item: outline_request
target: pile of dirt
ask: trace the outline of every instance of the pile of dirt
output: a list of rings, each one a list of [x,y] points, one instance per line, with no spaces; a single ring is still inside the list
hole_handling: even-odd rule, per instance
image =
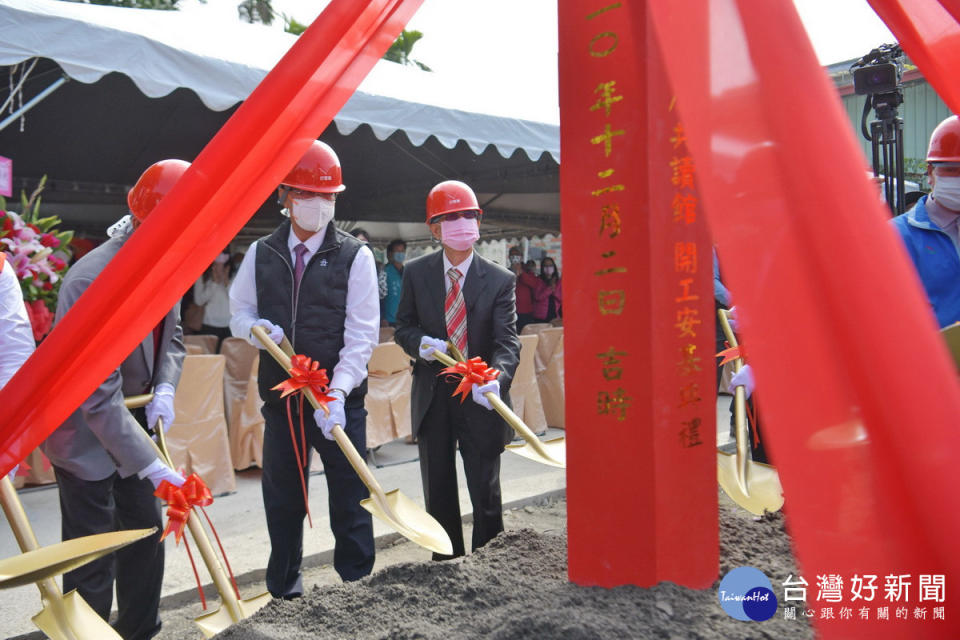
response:
[[[671,639],[767,637],[813,638],[812,630],[804,620],[785,620],[781,609],[773,618],[762,623],[740,622],[730,617],[719,607],[716,589],[693,590],[667,582],[649,589],[627,586],[609,589],[576,586],[567,581],[566,532],[539,532],[528,528],[506,531],[474,554],[454,561],[405,563],[388,567],[359,582],[315,588],[296,601],[274,601],[257,614],[216,637],[231,640],[342,638],[425,639],[477,638],[511,639],[548,638],[658,638]],[[777,582],[797,572],[781,515],[755,520],[721,499],[721,575],[738,566],[756,566]]]

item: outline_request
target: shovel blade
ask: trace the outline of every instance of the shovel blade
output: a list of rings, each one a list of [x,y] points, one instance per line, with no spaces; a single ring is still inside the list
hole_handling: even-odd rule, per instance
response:
[[[119,531],[82,537],[47,546],[20,554],[0,561],[0,589],[12,588],[32,583],[67,572],[110,553],[122,547],[142,539],[154,533],[157,529],[140,529]]]
[[[210,638],[223,631],[233,624],[240,621],[233,621],[226,607],[221,607],[216,610],[198,617],[194,621],[203,634],[205,638]],[[268,591],[252,598],[238,601],[239,606],[243,619],[249,618],[272,600],[272,596]]]
[[[784,501],[777,471],[773,466],[748,460],[746,473],[747,481],[746,486],[747,492],[743,491],[738,480],[736,455],[718,452],[718,481],[725,493],[737,504],[755,515],[763,515],[764,511],[775,512],[782,508]]]
[[[565,468],[565,437],[559,437],[548,441],[544,441],[540,443],[543,450],[543,454],[539,451],[529,442],[507,445],[507,450],[534,461],[554,467]]]
[[[195,618],[194,622],[201,631],[205,638],[210,638],[223,631],[234,623],[226,608],[221,607],[211,612]]]
[[[397,489],[384,494],[388,509],[384,509],[374,498],[368,498],[361,501],[361,506],[373,515],[393,528],[414,543],[436,553],[452,556],[453,548],[449,536],[440,524],[420,506],[403,494]]]
[[[83,600],[76,591],[72,591],[60,598],[58,602],[45,602],[43,610],[32,618],[35,625],[52,640],[121,640],[121,636]]]

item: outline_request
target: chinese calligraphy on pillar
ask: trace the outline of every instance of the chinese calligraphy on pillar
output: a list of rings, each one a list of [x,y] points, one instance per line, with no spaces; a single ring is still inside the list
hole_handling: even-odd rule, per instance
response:
[[[705,420],[715,395],[706,382],[713,378],[712,337],[709,240],[697,204],[696,163],[686,148],[677,114],[667,108],[672,95],[646,21],[646,1],[560,0],[561,203],[564,264],[564,323],[569,573],[575,583],[608,586],[623,584],[651,585],[665,579],[702,589],[717,579],[717,515],[715,426]]]

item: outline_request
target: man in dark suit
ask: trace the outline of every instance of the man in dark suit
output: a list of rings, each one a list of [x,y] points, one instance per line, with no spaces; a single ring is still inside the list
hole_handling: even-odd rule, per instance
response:
[[[404,268],[395,339],[415,359],[411,405],[413,435],[417,438],[427,511],[445,528],[453,545],[453,556],[434,555],[434,560],[465,555],[458,496],[455,455],[458,442],[473,510],[474,524],[472,550],[482,546],[504,529],[499,478],[500,456],[513,431],[493,409],[483,393],[493,392],[509,403],[508,390],[519,360],[520,344],[516,332],[515,275],[473,252],[473,245],[479,237],[479,222],[482,214],[472,189],[460,181],[446,181],[435,186],[427,197],[427,222],[434,237],[442,243],[443,250],[414,260]],[[433,356],[434,349],[446,353],[448,339],[468,357],[479,357],[501,373],[497,380],[472,388],[472,403],[453,396],[458,380],[438,375],[443,367]]]
[[[118,604],[117,631],[125,640],[150,638],[160,630],[158,611],[164,567],[164,546],[158,542],[163,527],[161,506],[153,491],[164,479],[179,487],[185,480],[158,458],[142,429],[155,427],[161,417],[166,429],[174,420],[173,395],[181,373],[184,355],[178,303],[86,401],[43,443],[43,449],[53,465],[59,488],[63,540],[124,529],[159,528],[156,534],[63,575],[64,593],[76,588],[85,601],[105,620],[110,617],[115,579]],[[109,230],[110,239],[80,259],[69,270],[60,289],[55,322],[59,322],[188,167],[188,162],[164,159],[148,168],[127,196],[131,214]],[[124,407],[124,397],[154,392],[154,399],[146,408],[130,411]]]

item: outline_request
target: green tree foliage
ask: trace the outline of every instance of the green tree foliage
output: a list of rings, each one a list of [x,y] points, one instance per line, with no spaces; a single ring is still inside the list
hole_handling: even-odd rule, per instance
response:
[[[415,30],[411,31],[404,30],[383,56],[384,59],[404,65],[414,65],[425,71],[432,71],[429,67],[411,57],[413,47],[424,35],[420,32]]]
[[[261,23],[265,25],[271,25],[276,15],[270,0],[243,0],[238,6],[238,10],[241,20],[251,23]]]
[[[284,14],[283,17],[285,25],[284,30],[287,32],[297,36],[300,35],[310,26],[299,22],[293,18]]]

